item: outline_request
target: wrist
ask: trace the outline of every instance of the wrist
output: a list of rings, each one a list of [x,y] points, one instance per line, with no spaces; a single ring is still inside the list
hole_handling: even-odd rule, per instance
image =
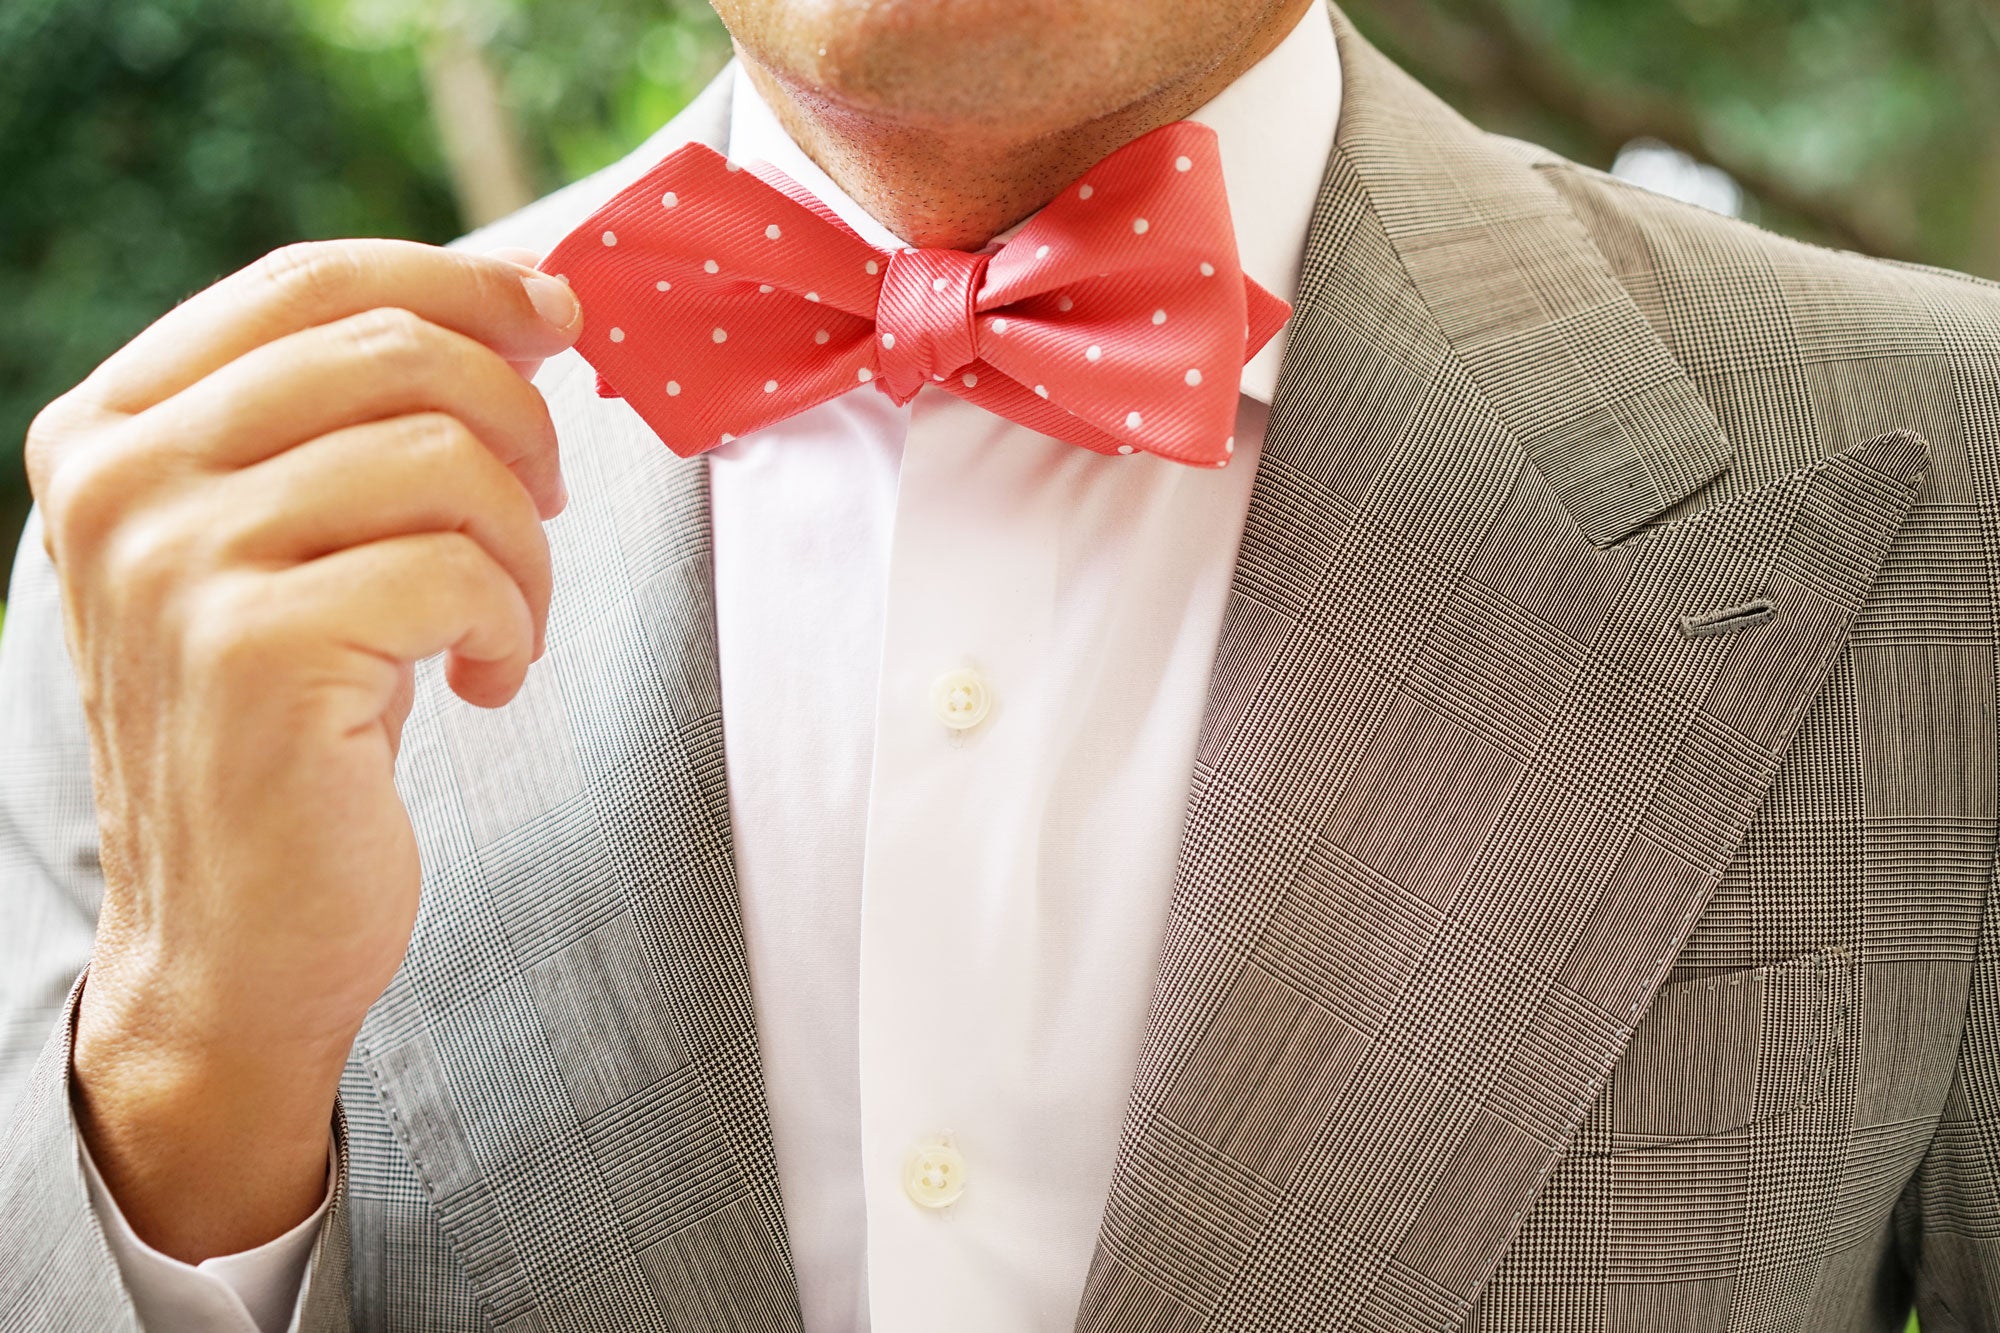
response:
[[[324,1196],[333,1111],[344,1050],[338,1060],[315,1046],[294,1048],[239,1041],[220,1034],[205,1040],[183,1023],[135,1012],[109,993],[93,997],[94,974],[81,997],[72,1052],[73,1104],[78,1127],[107,1186],[136,1235],[157,1250],[188,1263],[256,1247],[290,1229],[312,1213]]]

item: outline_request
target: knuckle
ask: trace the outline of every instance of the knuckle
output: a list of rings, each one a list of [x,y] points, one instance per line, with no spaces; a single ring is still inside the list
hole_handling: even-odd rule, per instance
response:
[[[105,442],[100,447],[70,451],[47,477],[39,498],[52,544],[58,549],[92,549],[102,544],[115,529],[129,507],[132,493],[132,471],[124,452]]]
[[[252,578],[245,576],[235,579],[218,581],[205,590],[182,630],[182,652],[187,665],[202,677],[269,681],[287,652],[281,624],[271,612],[268,597],[260,596]]]
[[[466,471],[477,466],[483,447],[469,428],[457,418],[445,412],[425,412],[411,415],[402,421],[403,444],[423,462],[434,467],[453,481],[464,482]]]
[[[436,349],[436,330],[416,314],[399,307],[378,307],[343,321],[351,350],[363,360],[377,360],[406,365],[424,358]]]
[[[103,563],[105,578],[127,597],[150,603],[159,601],[166,591],[182,583],[195,563],[195,552],[202,542],[200,526],[184,522],[171,511],[154,511],[128,517],[119,524],[106,545]]]
[[[285,303],[313,308],[333,302],[355,279],[359,266],[350,251],[338,242],[307,242],[292,243],[270,252],[252,266],[259,278],[273,287]]]
[[[465,532],[451,532],[438,535],[438,559],[445,576],[457,590],[457,595],[469,603],[490,608],[501,600],[505,590],[514,586],[513,581],[478,541]]]
[[[44,494],[63,454],[74,443],[76,414],[66,394],[44,406],[31,420],[23,440],[23,455],[32,494],[46,505]]]
[[[436,534],[437,559],[463,589],[471,590],[479,588],[490,582],[494,569],[493,563],[476,540],[462,530]]]

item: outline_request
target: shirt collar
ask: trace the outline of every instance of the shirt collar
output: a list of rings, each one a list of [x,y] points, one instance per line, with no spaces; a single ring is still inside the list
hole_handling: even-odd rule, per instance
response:
[[[1307,234],[1327,159],[1334,145],[1341,98],[1341,66],[1329,9],[1315,2],[1278,47],[1188,118],[1215,130],[1242,269],[1265,288],[1291,302],[1296,298]],[[739,163],[767,162],[814,195],[870,244],[887,251],[905,244],[836,185],[792,140],[739,64],[734,76],[727,155]],[[1275,389],[1287,334],[1283,331],[1243,368],[1241,391],[1268,403]]]

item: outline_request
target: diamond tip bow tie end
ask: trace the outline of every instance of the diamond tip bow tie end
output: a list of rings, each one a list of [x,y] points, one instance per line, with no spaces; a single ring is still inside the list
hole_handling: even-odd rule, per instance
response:
[[[551,251],[542,268],[566,276],[584,306],[585,328],[576,347],[598,372],[599,393],[625,399],[674,453],[696,455],[855,389],[871,385],[901,402],[933,386],[1046,435],[1107,454],[1149,453],[1191,465],[1220,467],[1231,459],[1240,368],[1282,327],[1290,307],[1241,272],[1212,130],[1180,121],[1134,140],[1084,174],[995,251],[875,250],[800,187],[774,172],[740,169],[704,145],[684,145],[610,200]]]

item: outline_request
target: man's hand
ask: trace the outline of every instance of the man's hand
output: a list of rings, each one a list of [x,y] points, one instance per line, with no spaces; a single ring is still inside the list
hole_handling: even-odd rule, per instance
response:
[[[553,423],[525,373],[572,342],[582,318],[565,283],[513,262],[394,241],[307,244],[279,251],[174,309],[41,414],[28,434],[28,468],[62,589],[66,634],[89,726],[106,891],[73,1049],[78,1112],[91,1151],[132,1225],[152,1245],[189,1262],[257,1245],[299,1222],[321,1198],[336,1082],[363,1017],[401,962],[418,907],[419,865],[412,829],[391,777],[417,660],[443,651],[450,688],[471,703],[495,707],[515,695],[539,649],[550,597],[550,558],[540,523],[564,505]]]

